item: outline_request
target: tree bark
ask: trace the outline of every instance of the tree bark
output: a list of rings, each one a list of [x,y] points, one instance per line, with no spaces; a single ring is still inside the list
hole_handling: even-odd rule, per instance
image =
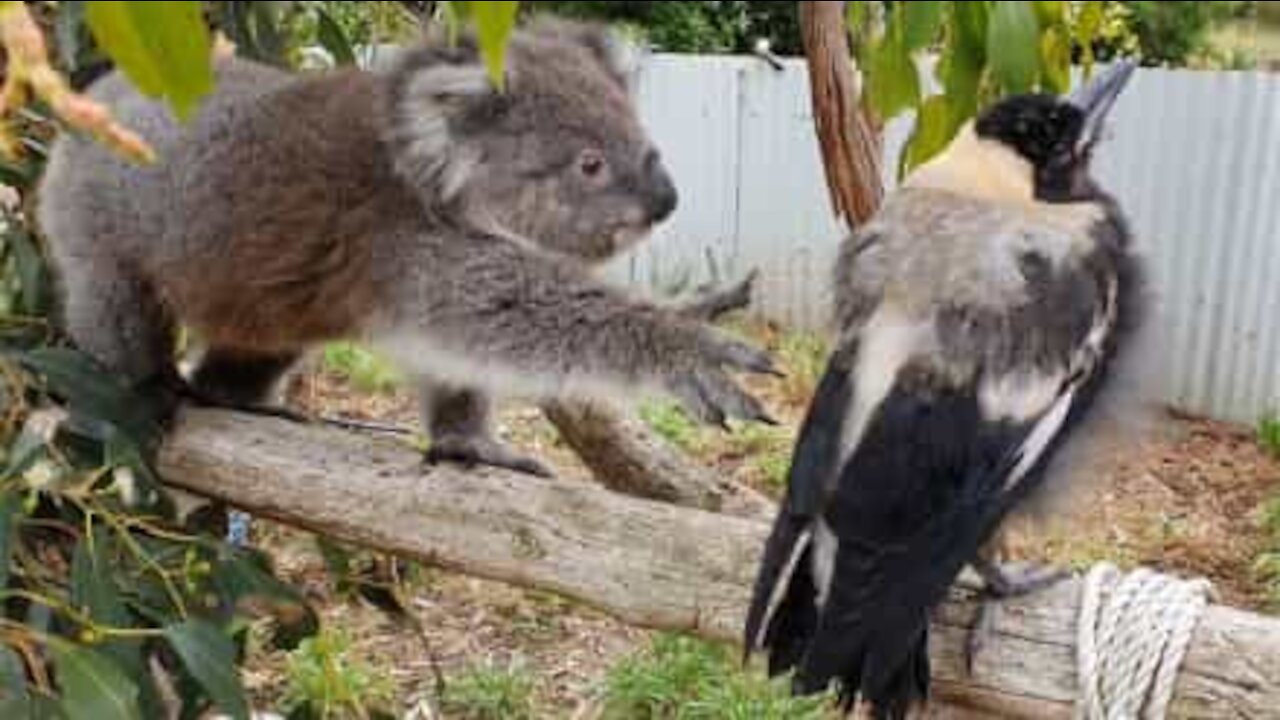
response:
[[[171,485],[337,539],[403,555],[473,575],[561,593],[601,609],[637,626],[686,631],[721,640],[737,641],[760,552],[769,529],[768,523],[627,497],[592,485],[486,470],[464,473],[448,467],[423,468],[418,451],[391,438],[362,436],[326,427],[222,411],[186,409],[160,454],[160,472]],[[977,609],[973,588],[960,582],[932,622],[931,654],[940,704],[1010,717],[1069,718],[1075,693],[1074,642],[1080,583],[1071,581],[1003,605],[972,676],[963,671],[963,644]],[[1170,718],[1272,718],[1280,704],[1280,620],[1212,605],[1203,616],[1177,681]]]
[[[691,461],[632,415],[599,404],[552,402],[542,408],[546,416],[599,482],[609,489],[629,495],[748,517],[772,516],[775,506],[767,497],[748,488],[716,477],[714,471]],[[735,284],[703,293],[677,306],[681,314],[705,322],[713,321],[730,312],[748,307],[757,275],[753,272]]]
[[[883,195],[881,163],[882,145],[880,130],[869,111],[860,101],[842,2],[800,2],[800,29],[808,66],[815,127],[834,212],[853,228],[870,218],[879,206]]]

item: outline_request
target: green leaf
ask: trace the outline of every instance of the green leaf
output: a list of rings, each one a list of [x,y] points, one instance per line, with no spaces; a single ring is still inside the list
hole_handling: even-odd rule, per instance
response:
[[[275,620],[273,643],[279,649],[292,649],[305,638],[315,633],[319,625],[318,617],[297,589],[276,578],[272,572],[267,557],[263,554],[245,549],[230,548],[223,543],[214,548],[218,555],[210,578],[220,595],[237,604],[251,600],[254,606],[271,612]]]
[[[881,41],[873,44],[869,50],[867,69],[867,95],[870,103],[882,120],[888,121],[903,111],[912,108],[919,102],[920,92],[918,69],[903,45],[890,34]]]
[[[1036,0],[1034,3],[1034,10],[1041,27],[1049,27],[1055,25],[1065,24],[1066,19],[1067,3],[1063,0]]]
[[[994,3],[989,23],[987,47],[989,61],[995,77],[1007,93],[1024,92],[1032,89],[1036,81],[1039,67],[1039,28],[1034,11],[1029,2],[1021,1],[1004,1]]]
[[[0,718],[10,718],[28,720],[79,720],[76,718],[69,718],[63,711],[62,707],[53,699],[43,695],[30,694],[19,697],[10,697],[0,702]]]
[[[915,0],[898,4],[897,10],[902,16],[902,37],[903,43],[908,52],[913,52],[927,46],[936,38],[944,16],[944,3],[939,1]]]
[[[948,98],[943,95],[935,95],[926,99],[919,107],[912,135],[905,149],[902,169],[904,173],[926,162],[946,147],[955,134],[958,124]]]
[[[53,636],[49,641],[56,665],[58,681],[61,691],[61,707],[70,718],[92,718],[96,720],[132,720],[141,718],[137,687],[120,669],[105,656],[95,651]]]
[[[43,256],[32,235],[20,227],[12,227],[5,235],[5,240],[13,250],[14,260],[20,283],[22,312],[31,316],[42,316],[47,305],[49,285],[48,269]]]
[[[235,666],[236,652],[234,643],[219,628],[203,620],[191,619],[182,623],[166,627],[164,633],[172,648],[182,660],[187,670],[200,684],[221,710],[238,719],[248,719],[249,709],[244,690]]]
[[[1041,37],[1040,47],[1042,66],[1042,75],[1048,90],[1057,94],[1065,93],[1070,90],[1071,46],[1064,30],[1059,27],[1049,27]]]
[[[515,25],[519,3],[514,1],[467,2],[470,7],[470,18],[475,27],[481,53],[493,83],[500,91],[505,85],[505,63],[506,45]]]
[[[131,619],[112,577],[112,570],[102,556],[103,545],[109,541],[105,534],[95,529],[91,541],[87,538],[82,538],[73,551],[70,577],[71,601],[74,606],[100,624],[120,627],[129,625]]]
[[[953,3],[948,26],[949,41],[945,44],[937,71],[938,77],[950,102],[952,115],[960,122],[974,116],[978,107],[978,96],[986,62],[986,44],[988,13],[985,3],[975,2]]]
[[[167,99],[179,119],[185,120],[189,117],[202,97],[212,89],[213,81],[210,37],[202,15],[201,3],[195,1],[129,2],[114,0],[98,0],[87,4],[86,19],[100,47],[147,96]]]
[[[861,38],[867,29],[866,25],[868,14],[867,0],[853,0],[846,3],[845,22],[848,30],[854,38]]]
[[[1084,70],[1084,75],[1086,79],[1091,75],[1094,59],[1093,44],[1101,29],[1105,18],[1105,9],[1103,0],[1090,0],[1083,3],[1080,9],[1078,18],[1075,24],[1075,43],[1081,48]]]
[[[7,588],[10,570],[10,557],[12,550],[12,544],[16,531],[17,522],[22,512],[22,494],[12,488],[6,488],[0,496],[0,589]]]
[[[25,664],[19,655],[12,649],[5,645],[0,645],[0,688],[3,688],[3,695],[7,697],[25,697],[27,693]],[[0,718],[9,716],[0,714]]]
[[[355,54],[344,31],[324,9],[317,9],[317,28],[318,38],[321,44],[330,54],[338,66],[354,65],[356,61]]]
[[[17,359],[32,372],[43,376],[51,391],[65,400],[89,419],[110,423],[123,432],[138,445],[145,445],[152,439],[158,428],[155,419],[130,391],[114,376],[85,354],[73,349],[58,347],[43,347],[21,354]]]

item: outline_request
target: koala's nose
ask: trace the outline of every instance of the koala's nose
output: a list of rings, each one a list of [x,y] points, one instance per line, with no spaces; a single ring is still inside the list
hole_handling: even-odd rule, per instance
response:
[[[649,170],[651,191],[648,200],[648,208],[651,219],[654,223],[663,221],[674,212],[678,204],[678,193],[673,181],[668,173],[656,159],[656,154]]]

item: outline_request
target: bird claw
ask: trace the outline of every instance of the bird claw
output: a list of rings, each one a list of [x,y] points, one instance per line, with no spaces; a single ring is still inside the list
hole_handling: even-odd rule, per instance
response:
[[[994,629],[996,615],[1002,602],[1009,599],[1020,597],[1042,590],[1067,578],[1070,574],[1068,570],[1046,566],[1034,566],[1023,568],[1001,567],[987,560],[972,562],[973,568],[983,580],[984,586],[976,620],[966,639],[965,650],[966,669],[969,674],[973,673],[977,657],[985,646]]]

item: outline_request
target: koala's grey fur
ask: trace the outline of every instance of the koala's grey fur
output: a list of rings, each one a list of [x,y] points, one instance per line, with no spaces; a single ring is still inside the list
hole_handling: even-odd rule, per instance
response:
[[[126,163],[89,140],[67,135],[56,141],[40,191],[39,217],[64,280],[68,331],[82,348],[141,388],[181,386],[171,362],[175,321],[190,325],[210,346],[190,380],[196,395],[240,405],[260,402],[307,347],[341,337],[370,342],[422,380],[425,418],[439,457],[542,470],[491,439],[486,394],[498,390],[546,399],[655,388],[674,394],[705,420],[763,417],[761,406],[732,382],[726,370],[770,371],[765,354],[652,302],[630,297],[592,277],[592,267],[636,242],[675,208],[676,190],[637,118],[608,34],[597,27],[546,20],[519,31],[511,41],[505,90],[494,89],[472,43],[429,39],[386,74],[351,70],[295,75],[235,58],[217,61],[217,88],[187,125],[174,121],[165,105],[142,97],[117,73],[99,80],[88,92],[153,144],[162,160],[147,168]]]

